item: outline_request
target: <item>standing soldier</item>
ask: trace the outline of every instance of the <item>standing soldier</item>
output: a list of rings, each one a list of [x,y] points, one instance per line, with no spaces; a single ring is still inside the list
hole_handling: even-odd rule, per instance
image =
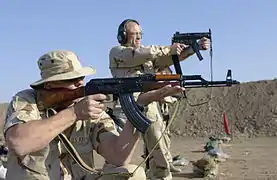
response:
[[[111,73],[113,77],[128,77],[146,73],[156,73],[158,69],[163,69],[172,65],[171,55],[178,55],[180,61],[185,59],[194,54],[194,52],[192,48],[183,44],[177,43],[167,46],[161,46],[155,45],[145,46],[141,45],[142,31],[140,25],[136,20],[126,19],[119,25],[117,38],[120,45],[113,47],[110,51],[109,57]],[[151,179],[172,179],[172,175],[170,171],[170,164],[167,159],[167,157],[170,152],[166,145],[165,139],[162,138],[149,159],[150,171],[149,175]],[[148,152],[153,148],[162,134],[165,127],[163,122],[163,118],[160,112],[158,102],[153,102],[147,106],[146,116],[153,122],[146,133],[143,136]],[[198,43],[201,50],[207,49],[209,45],[209,39],[203,38]],[[140,93],[135,93],[133,97],[137,97]]]

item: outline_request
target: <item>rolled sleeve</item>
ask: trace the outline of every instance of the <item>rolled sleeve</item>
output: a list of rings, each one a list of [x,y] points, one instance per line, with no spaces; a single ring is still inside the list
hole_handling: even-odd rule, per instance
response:
[[[116,136],[119,136],[119,134],[117,130],[113,120],[112,119],[108,114],[104,113],[103,113],[99,120],[96,122],[92,130],[92,141],[93,147],[96,151],[97,153],[101,154],[101,152],[99,152],[99,145],[108,138]]]
[[[18,93],[14,96],[9,105],[7,111],[3,129],[4,135],[8,129],[13,126],[19,124],[33,120],[38,119],[39,117],[39,111],[38,111],[35,99],[35,95],[33,91],[31,90],[26,90]]]
[[[17,118],[18,113],[17,115],[17,113],[13,113],[4,121],[6,121],[4,125],[4,130],[3,128],[4,135],[8,129],[13,126],[19,124],[23,123],[25,122]]]

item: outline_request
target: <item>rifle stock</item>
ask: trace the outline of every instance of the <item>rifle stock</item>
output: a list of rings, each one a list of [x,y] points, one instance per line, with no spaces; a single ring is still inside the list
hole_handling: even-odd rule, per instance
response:
[[[40,110],[50,108],[59,108],[61,104],[72,101],[79,98],[84,97],[85,95],[84,87],[81,87],[74,90],[61,90],[38,90],[37,93],[37,99],[38,107]]]
[[[230,86],[233,84],[237,84],[240,82],[230,79],[231,73],[230,69],[227,74],[228,74],[226,81],[207,81],[200,76],[202,75],[194,75],[184,76],[176,74],[164,75],[146,74],[135,77],[111,78],[104,78],[92,79],[83,87],[79,88],[75,90],[68,91],[64,91],[61,93],[52,93],[47,96],[42,100],[44,108],[55,107],[55,105],[82,97],[99,93],[106,94],[112,94],[118,97],[122,107],[122,109],[125,114],[127,118],[133,125],[136,128],[141,132],[144,133],[150,125],[151,121],[145,117],[143,113],[137,105],[133,96],[133,93],[138,92],[146,92],[152,90],[158,89],[166,85],[170,84],[173,86],[179,85],[188,88],[212,87],[225,86]],[[193,82],[186,82],[191,81]]]

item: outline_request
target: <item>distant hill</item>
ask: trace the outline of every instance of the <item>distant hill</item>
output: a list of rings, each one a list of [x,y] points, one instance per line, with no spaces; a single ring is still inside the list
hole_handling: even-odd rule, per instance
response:
[[[229,127],[232,128],[233,134],[234,136],[241,135],[249,137],[258,136],[277,136],[277,80],[265,80],[261,81],[243,83],[232,87],[216,88],[206,88],[189,90],[187,94],[189,100],[182,100],[177,118],[174,121],[172,125],[171,130],[174,134],[184,136],[207,136],[219,134],[224,134],[223,121],[223,113],[226,112],[229,122]],[[207,101],[211,96],[213,97],[208,103],[193,107],[188,105],[188,101],[192,104],[197,104]]]

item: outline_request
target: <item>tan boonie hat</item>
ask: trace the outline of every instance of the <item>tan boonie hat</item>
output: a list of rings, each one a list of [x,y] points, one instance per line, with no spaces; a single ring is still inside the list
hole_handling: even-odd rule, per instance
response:
[[[54,81],[67,80],[73,79],[85,76],[91,75],[96,73],[96,70],[90,67],[82,67],[82,66],[76,54],[71,51],[65,50],[55,50],[57,51],[52,51],[45,54],[38,59],[38,66],[40,70],[41,78],[41,79],[29,85],[33,88],[46,82]]]

